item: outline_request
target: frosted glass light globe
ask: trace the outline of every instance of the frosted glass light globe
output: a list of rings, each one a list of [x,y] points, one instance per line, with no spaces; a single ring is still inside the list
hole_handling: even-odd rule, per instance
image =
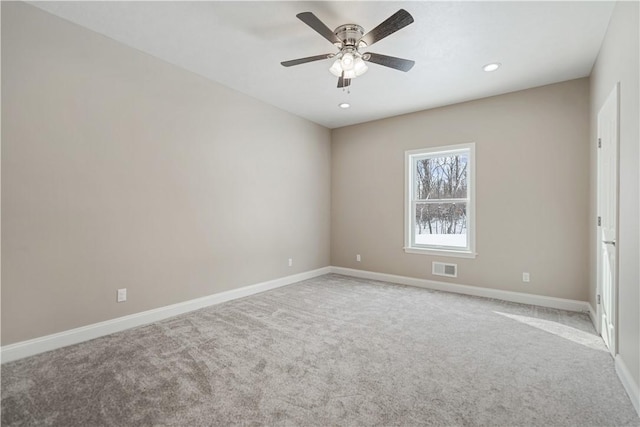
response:
[[[341,61],[338,59],[333,63],[329,70],[333,75],[337,77],[341,77],[342,76],[342,72]]]
[[[360,76],[365,73],[368,69],[368,67],[365,62],[362,58],[359,57],[355,59],[354,69],[355,73],[356,76]]]
[[[355,59],[353,54],[348,52],[342,56],[341,63],[342,69],[345,71],[353,69],[353,68],[355,64]]]

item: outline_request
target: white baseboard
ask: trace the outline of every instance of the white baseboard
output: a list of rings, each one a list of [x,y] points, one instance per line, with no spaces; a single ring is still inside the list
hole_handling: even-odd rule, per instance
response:
[[[589,302],[588,304],[589,317],[596,331],[598,331],[598,323],[596,311]]]
[[[504,300],[572,311],[587,312],[594,318],[591,307],[587,302],[493,289],[428,280],[340,267],[325,267],[319,269],[288,276],[167,306],[109,320],[33,339],[0,347],[0,362],[4,363],[74,344],[86,341],[131,328],[151,323],[198,309],[251,295],[330,273],[336,273],[356,277],[389,282],[443,291]]]
[[[622,383],[625,390],[629,396],[634,407],[640,417],[640,389],[639,385],[635,382],[625,363],[624,363],[619,354],[615,358],[615,366],[616,372]]]
[[[146,311],[109,320],[53,334],[4,346],[0,350],[0,363],[8,362],[70,345],[79,343],[131,328],[151,323],[191,311],[259,293],[326,274],[331,273],[331,267],[326,267],[292,275],[207,296]]]
[[[414,278],[375,272],[339,267],[330,267],[333,273],[362,278],[389,282],[435,290],[503,300],[513,302],[540,306],[571,311],[582,312],[589,312],[589,302],[523,293],[480,287],[443,282],[425,279]]]

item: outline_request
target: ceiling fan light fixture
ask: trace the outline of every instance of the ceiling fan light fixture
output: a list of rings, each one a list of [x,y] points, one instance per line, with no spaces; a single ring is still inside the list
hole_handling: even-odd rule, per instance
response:
[[[350,52],[346,52],[340,56],[340,58],[335,60],[329,70],[334,76],[348,79],[352,79],[362,75],[369,69],[365,62],[359,54],[354,54]],[[345,67],[345,63],[348,65]]]

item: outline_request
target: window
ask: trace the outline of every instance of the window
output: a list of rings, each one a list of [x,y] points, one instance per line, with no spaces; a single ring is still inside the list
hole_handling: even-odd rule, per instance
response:
[[[405,212],[405,252],[475,258],[474,184],[475,168],[474,158],[475,154],[475,143],[408,151],[405,154],[406,193]]]

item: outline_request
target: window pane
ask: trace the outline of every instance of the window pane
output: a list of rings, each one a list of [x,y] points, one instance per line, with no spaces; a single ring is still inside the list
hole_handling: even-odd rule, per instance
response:
[[[415,164],[415,186],[416,192],[414,196],[418,199],[438,199],[467,198],[467,190],[468,184],[467,177],[469,158],[468,153],[459,153],[435,157],[422,158],[417,160]]]
[[[431,245],[457,247],[467,248],[467,208],[466,203],[416,203],[415,212],[415,219],[414,240],[416,245]]]

